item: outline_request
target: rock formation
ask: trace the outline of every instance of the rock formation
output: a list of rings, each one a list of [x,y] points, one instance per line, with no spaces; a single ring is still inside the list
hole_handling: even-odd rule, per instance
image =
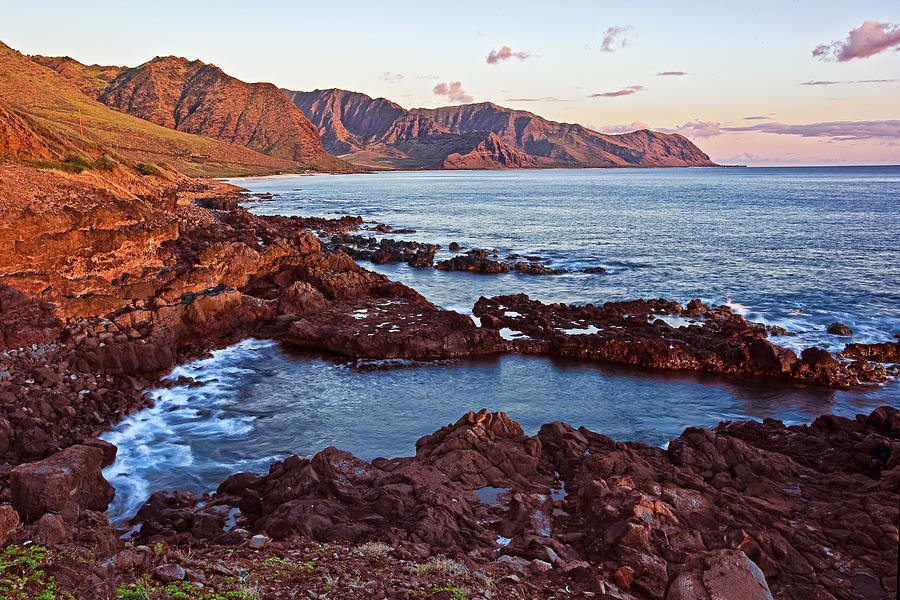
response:
[[[204,136],[247,147],[260,153],[324,170],[347,169],[345,164],[326,153],[316,130],[306,117],[270,83],[249,84],[229,76],[216,66],[171,56],[158,57],[139,66],[120,72],[96,98],[111,107],[169,128]]]
[[[407,110],[383,98],[373,99],[363,94],[336,89],[309,92],[283,91],[318,128],[326,149],[356,163],[383,167],[468,168],[486,169],[492,168],[643,166],[714,166],[708,157],[683,136],[642,130],[622,135],[599,134],[578,125],[552,122],[531,113],[509,109],[486,103],[428,109]]]
[[[294,161],[265,155],[240,145],[175,131],[109,108],[85,93],[96,89],[115,69],[84,67],[80,70],[73,67],[71,60],[49,61],[45,67],[0,42],[0,158],[72,172],[90,171],[102,173],[117,164],[123,164],[136,173],[144,175],[169,169],[158,165],[162,162],[189,175],[230,175],[301,171],[306,167]],[[95,167],[92,163],[100,157],[106,158]],[[61,74],[49,67],[60,68]]]
[[[664,449],[633,442],[619,443],[599,434],[560,423],[546,424],[531,438],[503,413],[475,412],[417,442],[415,457],[364,461],[331,447],[308,459],[293,456],[272,465],[267,475],[237,474],[224,481],[212,498],[165,492],[156,493],[136,516],[142,541],[198,539],[233,545],[258,532],[280,540],[296,535],[316,540],[355,544],[375,539],[395,547],[421,547],[421,552],[471,560],[478,564],[517,561],[546,565],[545,577],[568,585],[573,598],[584,591],[621,599],[792,598],[854,598],[893,597],[897,584],[898,513],[900,504],[900,411],[880,408],[855,420],[826,416],[807,426],[786,427],[778,421],[722,423],[713,430],[689,428]],[[236,515],[237,530],[226,527],[226,516]]]

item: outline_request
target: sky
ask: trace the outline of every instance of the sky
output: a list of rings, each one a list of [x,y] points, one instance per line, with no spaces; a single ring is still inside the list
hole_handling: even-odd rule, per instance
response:
[[[0,41],[27,54],[67,55],[86,63],[135,66],[161,54],[208,61],[245,81],[266,81],[294,90],[338,87],[392,100],[407,108],[487,101],[611,133],[647,128],[683,133],[720,164],[761,165],[900,164],[900,2],[758,1],[753,3],[580,1],[534,2],[366,2],[246,1],[125,3],[0,0]]]

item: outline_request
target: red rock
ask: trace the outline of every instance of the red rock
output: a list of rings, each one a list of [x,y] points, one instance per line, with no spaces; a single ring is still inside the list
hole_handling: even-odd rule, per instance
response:
[[[187,574],[184,568],[179,565],[168,563],[156,567],[153,571],[154,576],[163,583],[167,583],[184,580]]]
[[[68,540],[72,538],[72,533],[67,527],[62,517],[58,515],[48,513],[43,515],[32,527],[33,532],[32,535],[33,541],[37,544],[45,546],[53,546]]]
[[[98,448],[80,445],[71,447],[41,461],[17,466],[11,471],[10,486],[12,490],[12,505],[25,521],[34,521],[47,513],[60,513],[70,502],[87,509],[105,511],[115,494],[114,489],[102,476],[103,451]]]
[[[19,515],[11,504],[0,504],[0,545],[4,545],[18,527],[19,523]]]
[[[772,600],[772,595],[761,571],[746,555],[739,551],[721,550],[707,554],[701,561],[696,562],[694,567],[681,572],[672,582],[665,596],[666,600],[710,600],[718,598],[731,598],[743,600]]]

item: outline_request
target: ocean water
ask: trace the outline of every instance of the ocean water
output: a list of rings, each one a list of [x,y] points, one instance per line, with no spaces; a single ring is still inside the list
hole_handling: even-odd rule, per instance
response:
[[[236,181],[251,191],[278,195],[252,205],[257,213],[332,217],[349,214],[417,232],[391,236],[442,244],[439,260],[451,255],[445,248],[453,240],[466,247],[545,257],[549,265],[573,270],[602,265],[607,273],[542,276],[454,273],[396,265],[362,264],[412,286],[439,306],[469,313],[478,297],[523,292],[546,302],[597,303],[613,300],[663,297],[685,303],[694,298],[728,304],[751,320],[780,325],[797,334],[772,340],[798,350],[814,344],[837,352],[849,341],[887,341],[900,331],[900,167],[837,168],[498,171],[494,172],[423,172],[279,177]],[[202,388],[158,390],[156,407],[131,416],[104,437],[119,446],[119,458],[105,473],[118,490],[112,517],[129,517],[153,490],[188,487],[209,491],[231,472],[266,470],[269,462],[293,453],[309,455],[331,444],[363,457],[413,455],[415,440],[473,409],[505,410],[532,434],[544,423],[557,420],[584,426],[620,440],[639,440],[663,446],[687,426],[711,426],[725,419],[773,417],[800,424],[827,412],[850,416],[882,404],[900,405],[900,384],[839,391],[789,383],[652,372],[592,363],[509,356],[486,361],[443,363],[431,367],[364,373],[349,370],[331,357],[296,354],[269,341],[247,340],[173,372],[210,382]],[[826,334],[825,327],[838,320],[855,330],[850,339]]]

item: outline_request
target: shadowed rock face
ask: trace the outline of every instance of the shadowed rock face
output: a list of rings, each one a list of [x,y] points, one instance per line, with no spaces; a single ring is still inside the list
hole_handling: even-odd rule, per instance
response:
[[[405,110],[398,105],[383,98],[373,99],[363,94],[335,89],[308,92],[283,91],[318,128],[326,149],[360,163],[373,161],[385,165],[449,168],[521,168],[546,166],[713,166],[708,156],[682,136],[642,130],[622,135],[599,134],[581,126],[550,121],[528,112],[512,110],[486,103],[428,109]],[[475,133],[485,136],[467,149],[454,147]],[[438,161],[437,151],[444,152]]]
[[[529,112],[504,108],[491,103],[482,103],[431,109],[413,109],[413,114],[429,117],[442,127],[454,133],[478,130],[494,132],[507,144],[538,159],[543,163],[558,166],[713,166],[712,161],[690,141],[680,135],[655,132],[646,129],[619,135],[601,134],[587,129],[581,125],[553,122]]]
[[[509,146],[498,137],[486,131],[449,132],[429,118],[416,115],[383,98],[375,99],[360,93],[334,89],[311,92],[282,91],[317,126],[325,148],[335,154],[356,156],[360,159],[370,153],[387,158],[413,161],[406,165],[453,169],[488,169],[537,167],[538,163],[521,151]]]
[[[611,597],[648,599],[769,598],[845,598],[892,597],[896,590],[897,519],[900,496],[900,411],[884,407],[852,420],[827,415],[808,426],[786,427],[776,420],[725,422],[713,430],[689,428],[664,449],[634,442],[616,442],[600,434],[559,423],[545,424],[536,436],[528,436],[503,413],[473,412],[417,442],[415,457],[363,461],[332,447],[307,460],[294,456],[273,464],[266,475],[236,474],[223,482],[214,496],[202,504],[188,493],[156,493],[138,514],[141,541],[196,538],[239,544],[258,531],[280,539],[297,533],[322,541],[362,542],[377,538],[393,545],[417,545],[425,551],[487,563],[503,555],[547,562],[574,592],[598,576]],[[236,515],[241,534],[225,530],[226,515]]]

